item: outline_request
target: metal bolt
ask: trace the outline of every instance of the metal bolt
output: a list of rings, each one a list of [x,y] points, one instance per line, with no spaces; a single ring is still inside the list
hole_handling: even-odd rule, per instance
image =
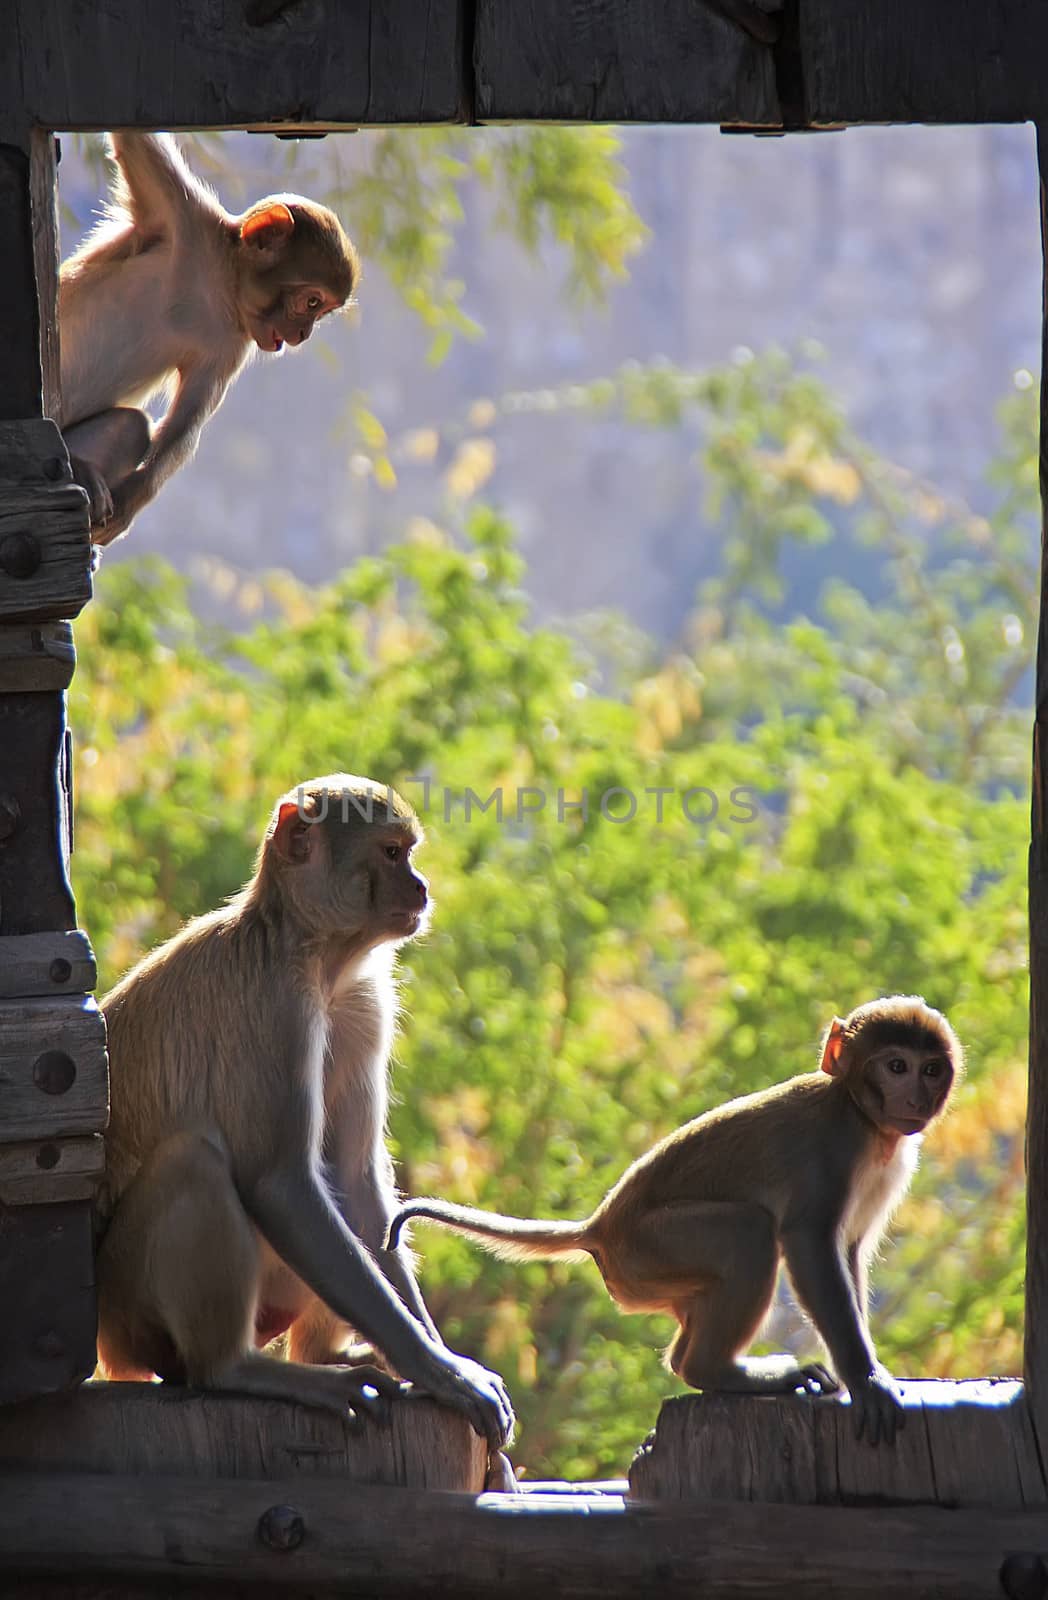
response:
[[[36,1337],[33,1344],[34,1351],[45,1358],[56,1359],[65,1354],[65,1343],[56,1330],[48,1330]]]
[[[1001,1587],[1008,1600],[1043,1600],[1048,1593],[1048,1568],[1040,1555],[1033,1552],[1008,1555],[1002,1564],[999,1573]]]
[[[44,1144],[39,1147],[36,1156],[36,1165],[43,1170],[52,1170],[57,1166],[60,1160],[60,1151],[58,1146],[54,1144]]]
[[[66,470],[64,462],[61,458],[54,457],[45,461],[43,465],[44,476],[50,481],[59,481],[65,476]]]
[[[65,1094],[75,1081],[76,1075],[76,1065],[68,1054],[58,1050],[45,1052],[38,1057],[33,1066],[33,1080],[37,1087],[50,1096]]]
[[[0,844],[9,840],[16,831],[21,818],[21,812],[19,804],[16,798],[8,794],[0,794]]]
[[[49,977],[54,984],[63,984],[69,981],[72,971],[72,966],[70,961],[64,958],[56,958],[49,966]]]
[[[259,1519],[258,1532],[262,1542],[275,1552],[286,1553],[294,1550],[302,1543],[305,1536],[305,1521],[301,1514],[291,1505],[277,1505],[269,1508]]]
[[[34,535],[24,532],[18,532],[7,535],[0,543],[0,568],[10,577],[16,579],[26,579],[32,576],[40,566],[42,558],[40,543]]]

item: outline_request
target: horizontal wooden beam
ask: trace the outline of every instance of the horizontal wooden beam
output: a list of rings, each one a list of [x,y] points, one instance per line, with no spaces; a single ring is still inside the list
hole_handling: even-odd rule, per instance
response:
[[[627,1505],[616,1496],[460,1495],[349,1485],[336,1479],[227,1480],[33,1473],[0,1476],[0,1569],[24,1577],[38,1572],[82,1583],[91,1575],[178,1579],[181,1594],[206,1581],[255,1593],[270,1585],[284,1594],[328,1592],[377,1600],[424,1594],[454,1595],[457,1600],[532,1600],[543,1593],[564,1600],[716,1597],[720,1600],[826,1600],[949,1596],[951,1600],[1000,1600],[1005,1562],[1033,1564],[1048,1552],[1048,1518],[1034,1513],[949,1512],[936,1509],[848,1510],[729,1504],[672,1508]]]
[[[477,119],[639,122],[709,122],[774,128],[792,120],[818,126],[891,122],[968,123],[1029,120],[1048,115],[1048,8],[1020,0],[870,0],[785,0],[783,7],[764,6],[781,20],[779,44],[763,45],[698,0],[660,0],[659,6],[623,5],[617,0],[584,0],[567,7],[562,0],[477,0],[475,62]]]
[[[710,1393],[674,1397],[664,1402],[655,1430],[642,1447],[629,1470],[631,1491],[642,1498],[677,1501],[754,1501],[809,1505],[934,1504],[949,1507],[1045,1508],[1048,1501],[1034,1429],[1022,1385],[1016,1381],[983,1379],[958,1382],[911,1380],[900,1383],[904,1422],[891,1449],[855,1439],[852,1407],[836,1397],[773,1396],[759,1397]]]
[[[106,5],[69,5],[67,0],[8,0],[3,29],[19,46],[0,52],[0,127],[5,107],[21,109],[31,122],[47,128],[182,127],[334,128],[369,123],[442,123],[463,120],[468,113],[463,0],[357,0],[301,0],[263,7],[248,0],[106,0]]]

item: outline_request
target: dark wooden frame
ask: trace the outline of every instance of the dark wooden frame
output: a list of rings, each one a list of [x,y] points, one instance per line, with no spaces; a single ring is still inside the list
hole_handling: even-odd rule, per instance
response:
[[[730,130],[824,129],[859,123],[1048,120],[1048,7],[1011,0],[755,0],[774,17],[767,45],[729,19],[752,11],[752,0],[664,0],[658,7],[623,6],[616,0],[432,0],[424,9],[411,0],[203,0],[8,0],[0,65],[0,566],[0,1068],[0,1400],[76,1384],[94,1361],[90,1205],[106,1111],[102,1025],[88,995],[95,978],[89,944],[77,931],[68,875],[71,804],[65,694],[74,665],[70,623],[91,594],[85,497],[72,485],[64,445],[52,421],[57,397],[55,130],[128,126],[314,131],[370,124],[545,120],[718,122]],[[413,1529],[390,1568],[385,1530],[392,1503],[361,1496],[350,1517],[335,1484],[194,1483],[39,1475],[0,1488],[0,1567],[43,1577],[75,1565],[148,1583],[170,1571],[173,1548],[191,1573],[225,1582],[297,1582],[345,1592],[417,1593],[438,1580],[459,1593],[623,1593],[800,1594],[981,1594],[1048,1594],[1048,1528],[1041,1513],[864,1512],[737,1506],[653,1512],[575,1495],[570,1533],[550,1531],[568,1504],[397,1500],[396,1515]],[[1030,877],[1031,988],[1026,1381],[1036,1435],[1048,1449],[1048,512],[1045,516],[1036,697]],[[296,1492],[323,1535],[296,1555],[260,1553],[253,1530],[265,1505]],[[1042,499],[1048,503],[1048,295],[1046,287],[1041,460]],[[1045,141],[1039,138],[1043,244],[1048,253]]]

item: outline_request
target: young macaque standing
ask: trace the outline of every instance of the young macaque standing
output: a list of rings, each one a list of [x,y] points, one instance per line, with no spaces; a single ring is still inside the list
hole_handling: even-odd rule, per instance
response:
[[[228,214],[211,191],[194,177],[170,135],[125,131],[110,135],[110,151],[117,165],[105,220],[61,268],[59,303],[62,402],[60,421],[78,482],[89,492],[93,540],[98,544],[112,543],[195,449],[202,427],[255,347],[271,353],[307,340],[317,319],[345,305],[360,278],[357,256],[337,217],[327,208],[295,195],[268,196],[239,217]],[[163,388],[171,391],[170,405],[156,429],[140,406]]]
[[[828,1392],[838,1384],[820,1363],[799,1365],[788,1356],[743,1357],[770,1309],[781,1260],[852,1398],[857,1435],[892,1440],[901,1416],[899,1396],[890,1376],[877,1360],[867,1324],[868,1263],[890,1216],[909,1185],[918,1159],[920,1135],[942,1111],[962,1064],[961,1046],[945,1018],[916,997],[894,997],[870,1002],[831,1024],[823,1041],[820,1070],[733,1101],[684,1125],[633,1164],[589,1219],[575,1223],[516,1220],[426,1198],[403,1206],[388,1235],[392,1249],[409,1217],[425,1217],[450,1225],[507,1259],[593,1256],[616,1303],[625,1311],[666,1312],[677,1318],[680,1331],[666,1354],[671,1371],[693,1387],[749,1393]]]
[[[383,1242],[397,1203],[386,1140],[387,1070],[396,1016],[394,949],[424,927],[428,886],[410,862],[422,831],[412,808],[392,790],[363,778],[336,775],[306,783],[278,802],[249,883],[229,904],[192,922],[133,969],[104,1001],[111,1066],[111,1110],[103,1216],[108,1222],[98,1259],[99,1359],[110,1378],[162,1377],[196,1385],[292,1399],[350,1415],[355,1408],[381,1404],[398,1385],[371,1367],[338,1366],[353,1329],[374,1346],[398,1374],[460,1411],[496,1446],[511,1433],[514,1414],[500,1378],[445,1346],[423,1302],[406,1252]],[[287,1329],[290,1363],[256,1349]]]

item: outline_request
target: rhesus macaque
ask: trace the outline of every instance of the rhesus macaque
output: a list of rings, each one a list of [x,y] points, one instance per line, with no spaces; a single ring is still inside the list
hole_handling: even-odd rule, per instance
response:
[[[381,1409],[398,1384],[373,1368],[337,1365],[355,1329],[402,1377],[461,1411],[495,1447],[510,1435],[514,1416],[501,1378],[445,1346],[424,1304],[406,1252],[383,1242],[397,1202],[385,1138],[388,1064],[396,1017],[394,949],[423,929],[429,891],[410,858],[423,833],[414,811],[392,788],[340,774],[305,783],[277,803],[251,879],[229,904],[195,920],[138,964],[104,1000],[111,1068],[111,1112],[98,1270],[100,1362],[110,1378],[162,1378],[231,1391],[288,1398],[350,1415],[361,1407]],[[259,1348],[287,1330],[289,1362],[263,1354]]]
[[[409,1217],[424,1217],[452,1226],[507,1259],[593,1256],[613,1299],[625,1311],[668,1312],[680,1328],[666,1355],[671,1370],[692,1387],[750,1393],[805,1391],[817,1395],[838,1388],[835,1379],[818,1363],[799,1365],[787,1356],[743,1357],[770,1309],[781,1259],[850,1393],[858,1436],[892,1439],[901,1416],[899,1395],[890,1376],[877,1360],[867,1324],[868,1261],[915,1171],[921,1134],[942,1111],[963,1062],[961,1046],[945,1018],[914,996],[873,1000],[831,1024],[822,1043],[821,1070],[735,1100],[686,1124],[633,1164],[587,1221],[523,1221],[430,1199],[411,1201],[395,1217],[387,1242],[394,1248]]]
[[[114,541],[196,447],[201,430],[253,349],[274,353],[307,340],[317,319],[343,306],[356,289],[360,266],[353,246],[332,211],[298,195],[277,195],[261,200],[240,216],[231,216],[189,169],[171,136],[127,130],[110,135],[110,151],[117,165],[105,220],[62,266],[59,297],[61,353],[61,424],[77,481],[88,491],[93,539],[100,546]],[[156,429],[140,405],[165,388],[171,403]]]

